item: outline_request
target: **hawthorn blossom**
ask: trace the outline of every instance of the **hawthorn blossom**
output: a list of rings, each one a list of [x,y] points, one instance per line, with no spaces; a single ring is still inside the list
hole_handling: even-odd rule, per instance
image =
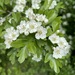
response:
[[[35,15],[32,8],[29,8],[29,9],[25,11],[25,13],[26,17],[30,19],[31,21],[31,19],[35,19]]]
[[[49,36],[49,40],[54,44],[59,42],[59,36],[55,35],[57,34],[51,34],[53,35]]]
[[[41,0],[32,0],[32,8],[35,9],[39,9],[40,7]]]
[[[64,56],[65,56],[69,53],[70,49],[70,45],[68,43],[68,45],[64,47]]]
[[[63,58],[62,57],[67,55],[69,53],[70,45],[64,47],[63,48],[58,46],[57,47],[53,47],[53,57],[57,59],[59,58]]]
[[[22,5],[16,5],[13,10],[13,12],[23,12],[24,8],[24,6]]]
[[[16,4],[19,5],[26,5],[26,0],[16,0]]]
[[[26,21],[22,21],[21,20],[20,25],[17,26],[17,29],[21,35],[23,33],[26,35],[30,34],[29,33],[28,26]]]
[[[31,21],[27,21],[29,22],[27,23],[29,27],[29,32],[32,33],[36,32],[38,27],[41,26],[41,22],[37,22],[34,20],[29,20]]]
[[[64,37],[60,37],[58,43],[57,43],[59,47],[63,48],[67,46],[68,46],[68,44],[65,38]]]
[[[5,35],[4,36],[5,40],[6,48],[10,48],[12,46],[10,45],[13,40],[16,40],[19,35],[18,31],[13,28],[15,27],[9,27],[11,28],[7,28],[6,31]]]
[[[39,27],[38,27],[36,35],[35,33],[35,38],[38,39],[45,39],[46,38],[47,30],[47,29],[41,26]]]
[[[53,49],[54,49],[53,53],[53,57],[57,59],[60,58],[62,58],[64,55],[64,50],[62,48],[58,47],[54,47]]]
[[[15,27],[11,27],[6,29],[6,34],[4,35],[5,39],[14,40],[16,40],[19,35],[18,31],[13,28]]]
[[[69,52],[70,46],[64,37],[60,37],[55,33],[53,34],[50,36],[49,35],[49,39],[53,44],[57,44],[57,46],[55,47],[53,47],[53,57],[57,59],[59,58],[63,58],[62,57],[67,55]],[[58,30],[58,32],[59,32],[59,31]]]
[[[40,14],[36,14],[36,20],[38,21],[47,23],[48,22],[48,18],[47,20],[46,15]]]
[[[5,40],[4,44],[7,46],[5,47],[9,49],[11,46],[12,40],[8,40],[10,39],[6,40]]]
[[[26,5],[26,0],[16,0],[16,4],[14,8],[13,7],[13,12],[23,12],[24,8]]]

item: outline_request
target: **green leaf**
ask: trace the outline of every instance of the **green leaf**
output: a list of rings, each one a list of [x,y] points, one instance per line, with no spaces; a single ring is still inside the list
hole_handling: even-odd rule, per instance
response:
[[[7,56],[9,56],[9,59],[13,65],[15,63],[17,52],[17,50],[12,48],[13,49],[9,49],[12,51],[8,52]]]
[[[59,12],[59,9],[64,8],[66,7],[64,6],[63,2],[59,2],[55,8],[56,11]]]
[[[15,13],[14,11],[12,14],[12,17],[15,21],[17,24],[19,22],[21,18],[21,14],[18,12]]]
[[[51,10],[48,12],[48,16],[49,22],[47,23],[51,23],[57,16],[57,12],[56,14],[55,10]]]
[[[45,0],[43,6],[39,9],[41,10],[45,10],[49,9],[50,6],[52,2],[52,0]]]
[[[45,46],[44,45],[45,50],[49,52],[49,54],[52,54],[53,53],[52,44],[48,39],[47,42]]]
[[[25,41],[21,39],[17,39],[17,40],[12,42],[11,45],[12,47],[17,48],[24,47],[25,45]]]
[[[0,47],[1,51],[2,49],[6,49],[6,47],[4,43],[0,43]]]
[[[2,38],[0,38],[0,43],[4,43],[4,39]]]
[[[52,34],[53,34],[53,32],[51,28],[52,27],[48,27],[46,36],[48,37],[49,36]]]
[[[31,41],[27,44],[27,48],[29,52],[35,54],[37,49],[36,50],[35,42]]]
[[[4,0],[0,0],[0,5],[2,8],[4,4]]]
[[[17,52],[12,50],[13,51],[11,51],[8,53],[9,59],[13,65],[15,63],[15,59]]]
[[[62,67],[62,62],[59,60],[54,59],[52,55],[48,53],[47,53],[45,57],[45,63],[49,62],[50,67],[53,69],[54,69],[55,72],[58,73],[60,72],[60,68]]]
[[[4,29],[6,29],[12,26],[11,25],[8,21],[7,18],[6,20],[3,25],[4,25]]]
[[[0,37],[2,37],[3,38],[5,33],[7,32],[3,31],[0,33]]]
[[[39,39],[41,40],[36,40],[38,46],[41,47],[45,45],[46,43],[46,41]]]
[[[13,65],[15,63],[15,59],[16,53],[15,53],[11,54],[11,55],[9,59]]]
[[[3,27],[4,26],[0,26],[0,33],[2,33]]]
[[[57,62],[52,56],[51,54],[50,56],[50,60],[49,64],[52,69],[54,69],[55,72],[58,73],[60,72],[60,67],[57,63]],[[58,63],[59,63],[59,62],[58,61]]]
[[[11,20],[11,25],[16,28],[17,23],[16,23],[14,19]]]
[[[18,53],[18,58],[19,56],[18,61],[21,63],[25,62],[24,61],[28,56],[28,50],[26,46],[22,48]]]
[[[47,10],[45,11],[44,12],[44,13],[46,16],[48,20],[48,23],[47,23],[43,26],[51,24],[57,16],[57,14],[55,10]]]
[[[62,68],[62,60],[58,60],[60,59],[56,60],[57,65],[61,68]]]
[[[4,3],[7,4],[5,5],[10,4],[10,0],[5,0]]]
[[[52,23],[53,32],[55,32],[59,29],[61,22],[61,17],[57,17]]]
[[[45,57],[45,61],[44,62],[46,63],[50,61],[50,54],[48,52]]]

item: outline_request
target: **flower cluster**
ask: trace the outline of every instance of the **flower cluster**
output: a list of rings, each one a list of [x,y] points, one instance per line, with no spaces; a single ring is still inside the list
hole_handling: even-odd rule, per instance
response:
[[[15,28],[13,27],[8,28],[7,27],[6,32],[4,36],[5,42],[4,42],[6,46],[6,48],[10,49],[9,48],[11,47],[11,43],[16,40],[17,40],[18,37],[22,34],[25,36],[27,36],[31,34],[34,34],[35,38],[34,39],[40,40],[38,39],[44,40],[46,39],[47,41],[49,37],[49,39],[53,44],[57,44],[57,46],[55,47],[53,47],[53,57],[57,59],[59,58],[63,58],[61,57],[66,56],[69,51],[70,46],[69,45],[64,37],[60,37],[57,35],[55,33],[48,37],[47,34],[48,32],[49,34],[47,26],[48,27],[50,28],[51,25],[48,25],[49,21],[49,19],[45,13],[41,13],[41,14],[37,12],[36,14],[34,11],[36,9],[40,9],[41,0],[33,0],[31,1],[32,5],[32,7],[26,8],[25,11],[23,11],[26,5],[27,1],[25,0],[16,0],[16,5],[13,10],[13,12],[23,12],[25,13],[21,13],[24,15],[22,16],[26,18],[22,20],[21,19],[18,25],[17,24]],[[41,55],[38,59],[37,55],[34,55],[32,59],[38,62],[39,61],[43,58],[42,57]],[[56,0],[53,0],[51,5],[49,9],[55,9],[53,8],[57,5]],[[11,23],[11,20],[15,19],[13,18],[12,18],[7,22]],[[67,15],[70,16],[70,14]]]
[[[34,9],[30,8],[29,9],[25,11],[25,14],[27,18],[31,20],[34,19],[39,22],[42,22],[47,23],[48,22],[48,18],[47,20],[46,15],[40,14],[34,14],[33,10]]]
[[[60,13],[58,12],[60,8],[64,7],[63,6],[61,2],[57,4],[56,0],[9,0],[6,2],[7,1],[2,1],[2,3],[0,3],[0,7],[2,7],[0,15],[4,18],[0,18],[0,45],[1,57],[6,56],[8,60],[9,57],[9,62],[10,60],[12,64],[16,63],[16,58],[19,63],[23,63],[25,60],[25,58],[27,63],[33,62],[31,63],[34,63],[34,61],[39,62],[40,62],[39,64],[44,61],[46,63],[50,62],[49,63],[50,67],[53,68],[56,73],[58,73],[60,68],[61,68],[63,60],[59,60],[61,59],[67,55],[68,55],[70,46],[66,40],[63,36],[61,37],[64,33],[64,31],[61,32],[59,28],[60,28],[61,21],[61,17],[57,15]],[[72,16],[69,12],[66,16],[68,18]],[[1,58],[1,63],[6,63],[2,61],[5,58]],[[34,65],[37,66],[37,65],[38,64]],[[2,72],[1,74],[3,74]],[[28,72],[27,74],[29,74]]]
[[[39,9],[40,7],[41,0],[32,0],[32,8],[35,9]]]
[[[12,46],[10,45],[13,40],[16,40],[19,35],[18,31],[13,28],[15,27],[11,27],[6,29],[6,34],[4,35],[5,41],[4,43],[6,44],[6,48],[10,48]]]
[[[57,59],[59,58],[63,58],[62,57],[67,55],[68,52],[69,54],[69,50],[70,46],[64,37],[60,37],[54,33],[54,35],[53,33],[50,37],[49,35],[49,39],[53,44],[57,44],[58,46],[52,48],[54,49],[53,53],[53,57]]]
[[[46,38],[47,30],[47,29],[42,26],[43,21],[45,23],[49,22],[48,21],[48,18],[47,20],[46,15],[40,14],[34,14],[33,9],[29,8],[29,9],[25,11],[25,14],[26,16],[29,20],[28,21],[22,20],[19,25],[17,25],[16,29],[18,30],[14,30],[14,29],[15,28],[11,27],[7,29],[6,30],[7,33],[4,35],[5,39],[6,48],[10,48],[12,46],[10,46],[12,41],[15,39],[12,39],[16,37],[15,41],[19,35],[19,34],[23,34],[24,32],[25,36],[29,35],[29,33],[35,33],[35,38],[38,39],[45,39]],[[8,46],[8,40],[10,42]],[[12,32],[13,32],[13,33],[12,34]],[[8,36],[9,36],[9,37],[8,38]]]
[[[40,14],[34,14],[33,10],[30,8],[29,9],[25,11],[25,13],[26,17],[30,20],[26,22],[25,21],[21,21],[20,23],[21,24],[17,26],[17,30],[18,29],[20,33],[25,33],[23,34],[28,35],[30,33],[36,33],[35,36],[36,39],[41,39],[39,38],[43,39],[46,38],[47,29],[42,26],[43,21],[44,22],[47,23],[48,22],[48,18],[47,20],[46,15]]]
[[[18,12],[16,11],[20,12],[23,12],[24,8],[26,4],[26,0],[16,0],[16,4],[13,10],[13,12]]]

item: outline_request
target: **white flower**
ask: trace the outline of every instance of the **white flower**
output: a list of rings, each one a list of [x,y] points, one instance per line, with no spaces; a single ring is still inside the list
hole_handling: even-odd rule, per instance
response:
[[[70,45],[67,45],[64,49],[63,47],[64,52],[64,56],[65,56],[69,53],[70,49]]]
[[[12,40],[5,40],[4,44],[7,46],[5,47],[9,49],[11,46]]]
[[[32,8],[35,9],[39,9],[40,7],[41,0],[32,0]]]
[[[61,48],[63,48],[67,46],[68,46],[68,44],[65,38],[64,37],[60,37],[58,42],[58,46]]]
[[[25,13],[26,17],[30,19],[31,21],[31,19],[35,19],[35,15],[32,9],[33,8],[29,8],[29,9],[25,11]]]
[[[8,33],[12,33],[12,32],[14,29],[14,27],[9,27],[11,28],[7,28],[6,31]]]
[[[26,22],[25,21],[21,21],[20,23],[21,24],[17,26],[17,29],[21,35],[23,32],[26,36],[27,35],[29,34],[28,26]]]
[[[28,20],[29,32],[32,33],[36,32],[38,27],[41,26],[41,22],[37,22],[34,20],[30,20],[29,22]]]
[[[37,61],[37,62],[41,61],[42,57],[42,55],[39,56],[39,57],[35,54],[34,56],[33,54],[32,60]]]
[[[48,18],[47,20],[46,15],[40,14],[36,14],[36,20],[39,21],[47,23],[48,22]]]
[[[62,58],[64,55],[64,50],[62,48],[58,47],[54,47],[53,49],[54,49],[53,53],[53,57],[57,59],[60,58]]]
[[[5,20],[5,18],[0,17],[0,27],[2,25]]]
[[[51,6],[50,5],[49,9],[53,9],[57,4],[56,0],[53,0]]]
[[[18,31],[16,30],[12,27],[6,29],[6,34],[4,35],[5,41],[4,43],[6,44],[6,48],[10,48],[11,47],[11,43],[14,39],[15,41],[19,35]]]
[[[6,29],[6,34],[4,36],[7,41],[8,39],[11,40],[16,40],[19,35],[18,31],[16,30],[12,27]]]
[[[16,4],[19,5],[26,5],[26,0],[16,0]]]
[[[52,48],[54,49],[53,53],[53,57],[57,59],[59,58],[63,58],[62,57],[67,55],[69,52],[70,46],[64,37],[60,37],[54,33],[54,35],[53,33],[50,37],[49,35],[49,39],[53,44],[57,44],[58,46]],[[58,30],[58,32],[59,32],[59,31]]]
[[[38,27],[36,35],[35,33],[35,38],[38,39],[45,39],[46,37],[47,29],[41,26],[39,27]]]
[[[51,34],[53,35],[49,36],[49,40],[54,44],[59,42],[59,36],[55,35],[57,34]]]
[[[53,57],[57,59],[59,58],[63,58],[62,57],[67,55],[69,53],[70,45],[66,45],[65,47],[59,47],[59,46],[52,48],[54,49],[53,53]]]
[[[13,10],[13,12],[23,12],[24,8],[26,4],[26,0],[16,0],[16,4]]]
[[[23,12],[24,8],[24,6],[22,5],[16,5],[13,10],[13,12]]]

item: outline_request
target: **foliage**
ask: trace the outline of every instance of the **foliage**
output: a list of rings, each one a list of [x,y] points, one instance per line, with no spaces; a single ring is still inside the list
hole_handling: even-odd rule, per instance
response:
[[[39,72],[39,75],[49,75],[51,71],[53,75],[60,72],[60,68],[62,68],[63,67],[61,66],[67,62],[63,62],[69,57],[69,53],[62,57],[57,59],[53,57],[53,47],[55,47],[59,44],[56,44],[52,43],[52,41],[48,39],[52,34],[55,34],[60,27],[61,22],[61,18],[62,17],[58,16],[59,10],[61,8],[63,8],[63,6],[61,2],[58,3],[54,8],[50,9],[49,8],[51,5],[53,1],[51,0],[42,0],[39,9],[34,9],[36,7],[33,7],[33,8],[34,13],[31,15],[40,14],[45,15],[47,18],[40,23],[39,21],[38,24],[43,24],[36,30],[39,30],[41,26],[41,29],[44,29],[44,31],[41,33],[40,31],[39,34],[46,33],[41,38],[39,35],[39,40],[36,36],[36,35],[38,31],[34,32],[28,31],[29,32],[28,34],[19,32],[20,30],[18,32],[20,33],[17,33],[17,32],[18,24],[20,27],[21,22],[25,22],[23,21],[30,22],[32,17],[26,17],[26,10],[28,10],[28,8],[31,8],[31,1],[29,0],[27,0],[27,3],[24,7],[23,11],[16,8],[17,4],[16,0],[0,0],[0,18],[1,16],[0,23],[0,75],[32,75],[38,75]],[[11,33],[16,35],[12,35],[13,36],[12,40],[8,40],[11,38]],[[59,33],[58,36],[61,37],[62,33]],[[34,22],[38,20],[36,18],[36,20]],[[10,31],[10,29],[12,30],[14,31]],[[31,14],[27,15],[29,16]],[[44,32],[46,30],[48,31]],[[56,73],[53,72],[55,71]],[[47,21],[48,19],[48,23]],[[30,24],[32,25],[32,23]],[[30,27],[32,28],[34,27]],[[22,4],[23,6],[23,3]],[[42,38],[43,37],[45,38]]]
[[[66,2],[65,0],[59,0],[62,1],[65,6],[65,9],[61,9],[59,15],[61,15],[62,16],[62,20],[63,22],[62,22],[62,27],[63,27],[63,29],[65,31],[65,34],[66,34],[65,36],[69,42],[71,46],[71,51],[70,51],[71,52],[71,55],[70,58],[68,61],[70,63],[68,65],[70,68],[66,68],[70,70],[70,72],[67,74],[67,73],[63,73],[67,75],[74,75],[74,70],[75,70],[75,63],[74,62],[75,62],[75,46],[74,43],[75,43],[75,14],[74,14],[75,13],[75,1],[74,0],[67,0]],[[66,72],[64,71],[64,72]],[[65,70],[65,69],[64,69]],[[71,73],[72,72],[72,73]]]

